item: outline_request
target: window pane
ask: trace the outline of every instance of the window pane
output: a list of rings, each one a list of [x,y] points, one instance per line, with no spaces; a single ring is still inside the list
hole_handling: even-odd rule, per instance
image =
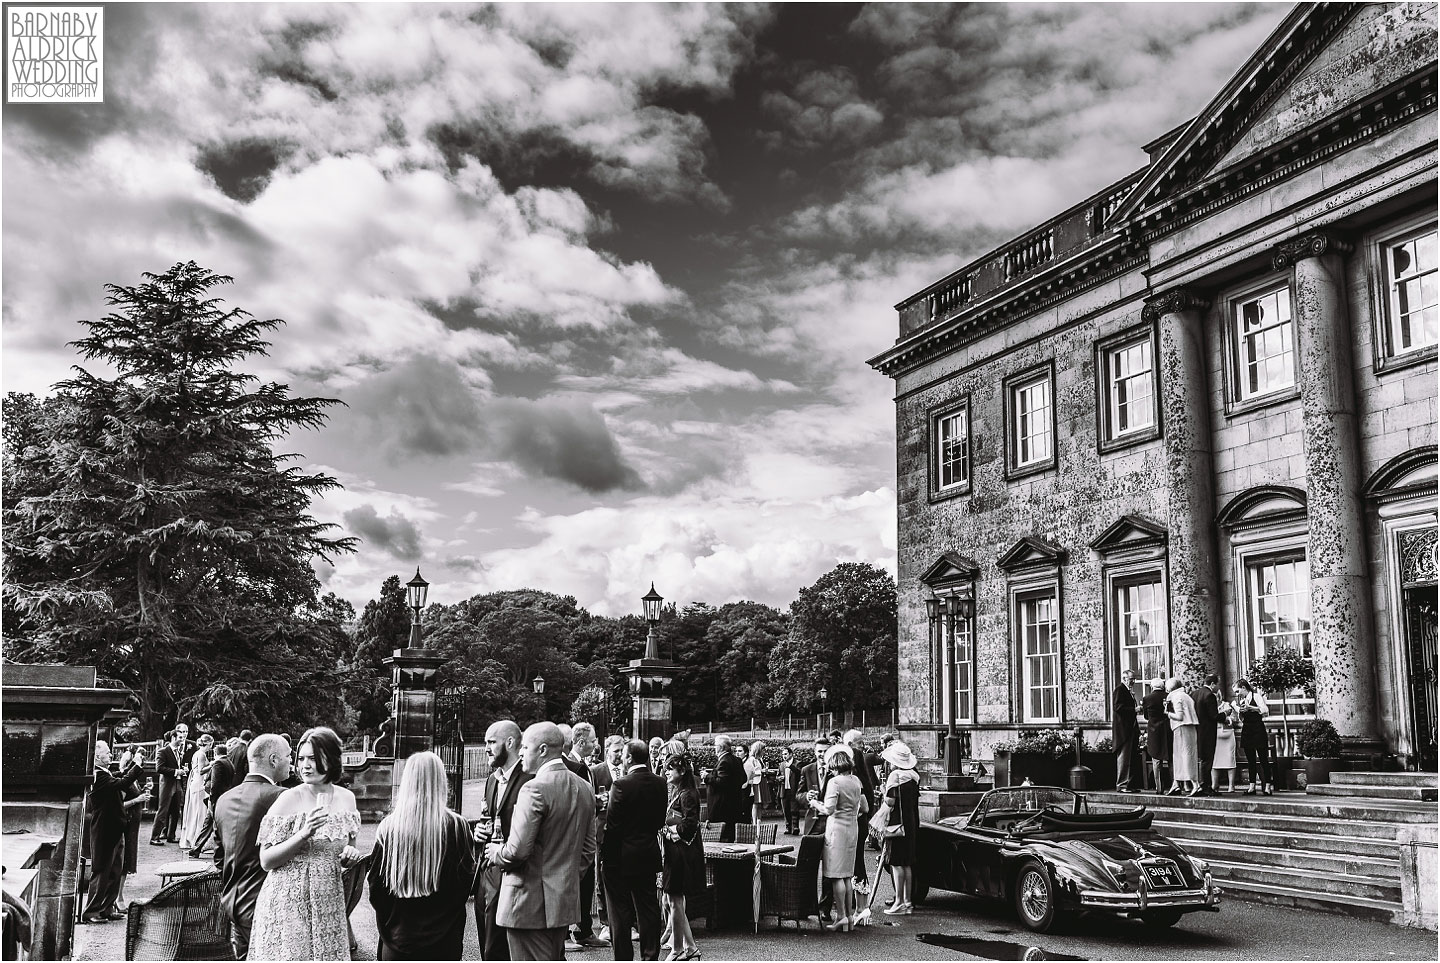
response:
[[[1017,465],[1021,466],[1049,460],[1051,453],[1051,438],[1050,385],[1048,377],[1012,389],[1012,407],[1015,425],[1014,449]]]
[[[1052,595],[1021,599],[1018,606],[1019,635],[1022,646],[1021,656],[1022,682],[1025,691],[1026,721],[1059,721],[1061,663],[1056,602]]]
[[[1250,654],[1252,659],[1262,657],[1277,645],[1286,645],[1308,655],[1310,650],[1310,594],[1307,559],[1300,557],[1285,560],[1251,563],[1247,580],[1251,615]]]
[[[1146,681],[1169,676],[1169,652],[1167,634],[1168,617],[1165,596],[1157,573],[1153,580],[1138,584],[1115,586],[1113,599],[1120,645],[1119,663],[1121,670],[1128,668],[1136,674],[1135,694],[1142,696],[1147,690]]]
[[[1237,338],[1240,395],[1243,399],[1284,389],[1294,386],[1294,337],[1289,290],[1288,286],[1236,305]]]
[[[937,475],[941,489],[962,485],[969,480],[968,443],[968,409],[938,418],[937,423],[939,441],[937,447]]]
[[[1147,427],[1154,423],[1153,402],[1153,365],[1150,339],[1146,339],[1113,350],[1107,368],[1109,375],[1109,425],[1111,438]]]
[[[1391,355],[1434,345],[1437,340],[1437,318],[1440,314],[1440,286],[1437,282],[1436,232],[1432,231],[1392,244],[1386,263],[1389,271],[1388,332],[1386,351]]]

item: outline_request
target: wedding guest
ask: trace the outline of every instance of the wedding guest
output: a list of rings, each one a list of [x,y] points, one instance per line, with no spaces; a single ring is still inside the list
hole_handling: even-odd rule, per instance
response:
[[[726,842],[734,842],[736,822],[749,822],[748,797],[745,790],[747,778],[744,766],[731,750],[731,741],[728,736],[720,735],[715,737],[716,769],[702,771],[702,779],[709,787],[709,804],[708,821],[722,824],[720,840]]]
[[[1262,696],[1252,688],[1247,680],[1241,679],[1236,682],[1234,690],[1234,705],[1240,717],[1241,725],[1239,740],[1241,749],[1245,752],[1251,787],[1244,793],[1251,796],[1256,793],[1257,779],[1264,795],[1273,795],[1273,780],[1269,757],[1268,739],[1264,719],[1268,712],[1268,706]]]
[[[855,768],[854,773],[861,782],[864,797],[871,810],[878,805],[877,785],[874,772],[865,761],[866,757],[861,730],[851,729],[844,734],[842,744],[850,748]],[[870,890],[866,857],[866,844],[868,840],[870,818],[868,812],[862,812],[858,818],[858,833],[855,865],[854,888],[859,894],[868,894]]]
[[[1218,716],[1215,752],[1212,764],[1212,786],[1219,792],[1233,792],[1236,766],[1236,739],[1235,730],[1240,717],[1230,701],[1221,701],[1217,707]],[[1227,775],[1227,786],[1224,790],[1219,789],[1221,772]]]
[[[157,754],[156,767],[160,787],[159,800],[150,838],[150,845],[163,845],[167,842],[176,842],[179,823],[181,817],[188,760],[185,756],[185,733],[178,728],[165,733],[165,744]]]
[[[188,852],[194,848],[204,824],[208,806],[208,799],[206,791],[206,778],[210,765],[210,755],[214,740],[209,733],[199,735],[196,748],[189,758],[179,840],[180,847]]]
[[[1198,778],[1198,721],[1193,700],[1183,687],[1179,679],[1171,677],[1167,683],[1166,713],[1169,719],[1172,733],[1172,777],[1174,784],[1168,795],[1184,793],[1194,796],[1200,794]]]
[[[291,752],[288,744],[280,735],[263,734],[248,743],[247,776],[217,801],[215,862],[221,869],[220,906],[228,920],[232,950],[237,960],[247,960],[256,901],[266,874],[260,860],[259,834],[262,822],[273,804],[283,791],[277,784],[289,775]]]
[[[1151,689],[1142,701],[1142,709],[1146,724],[1146,749],[1152,771],[1155,792],[1160,793],[1166,791],[1165,776],[1165,767],[1171,758],[1171,731],[1165,707],[1166,692],[1164,679],[1158,677],[1153,680]]]
[[[698,787],[687,753],[671,755],[666,764],[666,780],[669,796],[662,835],[663,855],[663,890],[669,902],[669,929],[672,935],[671,950],[666,961],[698,959],[700,952],[687,916],[688,898],[700,898],[707,888],[703,844],[700,838],[700,800]]]
[[[267,873],[256,902],[250,944],[251,960],[350,960],[350,939],[342,870],[359,858],[354,846],[361,822],[352,791],[336,783],[343,774],[341,742],[335,732],[325,727],[315,727],[302,734],[297,755],[300,784],[281,793],[262,822],[259,835],[261,865]]]
[[[1112,738],[1116,751],[1116,790],[1123,793],[1129,793],[1134,791],[1131,787],[1131,774],[1139,748],[1137,707],[1133,692],[1135,672],[1126,668],[1121,674],[1121,681],[1112,692]]]
[[[1196,795],[1213,795],[1211,772],[1215,756],[1219,717],[1217,695],[1219,688],[1219,677],[1209,673],[1205,678],[1204,684],[1196,688],[1192,696],[1197,720],[1197,750],[1199,785]]]
[[[869,810],[860,781],[853,773],[854,767],[850,750],[842,745],[834,745],[827,751],[825,759],[826,766],[833,774],[827,786],[824,798],[811,798],[809,805],[827,817],[823,858],[823,875],[831,883],[836,919],[827,929],[849,932],[852,928],[857,912],[851,881],[853,875],[858,833],[858,815]]]
[[[378,828],[368,871],[369,899],[375,911],[380,943],[376,956],[381,960],[459,960],[463,951],[467,898],[474,871],[469,829],[463,817],[447,808],[448,786],[443,762],[434,752],[425,751],[408,757],[393,808]]]
[[[91,857],[92,877],[81,919],[81,923],[101,923],[124,918],[116,906],[124,874],[125,811],[123,789],[137,780],[142,772],[139,756],[132,758],[127,771],[117,777],[110,773],[110,749],[105,741],[97,739],[94,756],[94,779],[86,799],[86,826]]]
[[[207,804],[205,821],[188,855],[192,858],[199,858],[213,831],[215,805],[221,795],[237,783],[231,755],[239,739],[233,736],[224,747],[216,747],[217,751],[204,779],[207,795]]]
[[[128,907],[125,892],[128,879],[138,873],[138,845],[145,805],[151,798],[148,780],[138,780],[127,784],[122,788],[123,804],[125,815],[124,850],[124,863],[116,905],[117,911],[124,912]],[[134,751],[128,750],[122,755],[119,766],[119,773],[127,772],[132,760],[143,761],[144,747],[136,747]]]
[[[796,799],[800,784],[803,769],[795,758],[793,751],[788,745],[781,749],[780,778],[782,807],[786,823],[786,835],[794,835],[798,833],[799,825],[799,815],[796,806]]]
[[[482,847],[491,842],[505,843],[509,839],[520,788],[534,776],[521,765],[520,748],[523,736],[519,726],[509,719],[492,723],[485,735],[485,745],[491,768],[484,785],[480,818],[475,827],[473,840]],[[482,960],[509,960],[509,942],[504,928],[497,921],[502,875],[501,865],[483,858],[483,848],[474,884],[476,926]]]
[[[605,831],[605,852],[603,856],[607,877],[605,883],[615,960],[633,960],[633,945],[629,937],[632,923],[638,932],[641,960],[658,960],[661,940],[661,921],[655,878],[663,869],[658,835],[665,823],[667,807],[666,780],[649,770],[648,746],[638,739],[626,743],[622,758],[626,774],[615,782],[610,795]]]
[[[881,860],[890,867],[895,896],[894,901],[884,912],[889,915],[910,915],[913,911],[913,868],[916,862],[919,822],[919,777],[915,770],[916,758],[904,742],[893,741],[881,753],[890,770],[885,780],[883,792],[890,809],[887,825],[903,825],[903,835],[887,837],[884,842],[885,852]]]

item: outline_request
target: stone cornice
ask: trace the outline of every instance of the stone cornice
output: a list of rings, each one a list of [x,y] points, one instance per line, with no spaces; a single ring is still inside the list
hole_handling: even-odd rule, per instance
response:
[[[1152,323],[1164,315],[1207,308],[1210,302],[1197,294],[1190,288],[1178,287],[1145,299],[1142,311],[1142,320],[1147,323]]]
[[[1354,244],[1330,232],[1315,231],[1276,244],[1272,253],[1272,265],[1277,270],[1282,270],[1303,259],[1322,256],[1328,253],[1348,253],[1354,250]]]

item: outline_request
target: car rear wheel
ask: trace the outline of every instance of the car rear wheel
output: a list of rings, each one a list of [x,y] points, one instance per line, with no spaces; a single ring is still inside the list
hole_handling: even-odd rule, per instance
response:
[[[1174,926],[1184,916],[1181,912],[1174,910],[1153,910],[1142,914],[1141,921],[1147,926],[1159,929]]]
[[[1022,923],[1030,930],[1043,933],[1049,931],[1055,923],[1057,911],[1053,886],[1048,873],[1042,864],[1033,859],[1022,864],[1016,876],[1013,891],[1015,908]]]

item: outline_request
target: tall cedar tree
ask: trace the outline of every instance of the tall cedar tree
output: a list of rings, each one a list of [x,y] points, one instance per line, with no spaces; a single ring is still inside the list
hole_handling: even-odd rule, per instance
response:
[[[382,661],[407,644],[412,617],[411,610],[407,604],[406,591],[398,575],[391,575],[382,583],[380,599],[368,601],[361,615],[356,630],[348,680],[345,686],[345,702],[355,713],[354,723],[358,731],[374,734],[389,715],[391,694],[388,674]]]
[[[894,579],[886,572],[866,563],[841,563],[802,592],[791,605],[790,635],[771,650],[768,664],[774,688],[771,705],[805,711],[819,707],[818,690],[826,687],[830,709],[837,711],[865,708],[888,708],[894,705],[898,686],[896,651],[897,594]]]
[[[259,319],[210,295],[233,280],[190,263],[181,263],[135,287],[106,285],[113,313],[98,321],[83,321],[90,334],[72,344],[86,360],[99,360],[117,373],[107,380],[78,366],[49,404],[15,403],[34,431],[4,434],[6,476],[25,480],[4,499],[4,632],[7,659],[89,664],[137,691],[142,732],[152,735],[178,715],[233,725],[293,728],[337,718],[342,708],[331,679],[349,653],[336,606],[321,604],[311,560],[354,550],[355,539],[333,536],[309,514],[311,498],[339,484],[332,478],[283,464],[295,455],[277,454],[271,446],[294,430],[319,428],[333,399],[291,397],[286,385],[263,382],[236,369],[245,358],[266,353],[264,335],[284,322]]]

